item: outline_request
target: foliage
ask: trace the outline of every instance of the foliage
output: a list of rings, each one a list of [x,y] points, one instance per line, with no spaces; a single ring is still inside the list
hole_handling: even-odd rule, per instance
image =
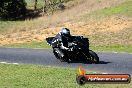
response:
[[[15,19],[23,17],[26,13],[26,4],[25,0],[0,0],[0,18],[5,19],[5,18],[8,19]]]
[[[59,9],[60,10],[64,10],[65,8],[64,4],[62,3],[67,2],[71,0],[44,0],[44,7],[43,5],[44,9],[43,7],[43,12],[48,12],[49,14],[49,12],[53,13],[55,10]]]

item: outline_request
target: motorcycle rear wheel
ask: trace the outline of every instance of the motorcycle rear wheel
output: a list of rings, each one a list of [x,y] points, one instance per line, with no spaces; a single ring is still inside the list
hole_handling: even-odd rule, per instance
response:
[[[91,63],[93,63],[98,64],[99,62],[99,57],[98,56],[94,51],[90,50],[88,51],[90,52],[84,51],[86,52],[82,52],[85,57],[85,60]]]

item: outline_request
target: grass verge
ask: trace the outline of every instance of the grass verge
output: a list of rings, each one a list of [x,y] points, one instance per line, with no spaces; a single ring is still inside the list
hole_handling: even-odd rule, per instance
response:
[[[104,51],[117,52],[125,52],[132,53],[132,46],[131,45],[127,46],[123,45],[111,45],[109,46],[90,46],[90,50],[91,49],[95,51]],[[29,43],[18,44],[4,45],[0,47],[5,47],[18,48],[51,48],[51,46],[50,46],[45,42],[34,42],[36,41]]]
[[[131,85],[132,87],[132,83],[128,84],[103,84],[105,85],[99,84],[87,84],[83,86],[80,86],[77,84],[75,79],[77,71],[74,69],[67,68],[53,67],[48,67],[37,65],[20,65],[4,64],[0,64],[0,88],[82,88],[80,87],[87,88],[120,88],[130,88]],[[89,73],[88,71],[87,73]]]
[[[98,19],[105,18],[103,17],[108,17],[113,15],[117,15],[122,16],[132,17],[132,0],[126,0],[125,2],[116,6],[112,7],[110,7],[98,10],[93,12],[89,14],[85,14],[82,18],[82,20],[88,20],[89,18],[93,18],[97,20]]]
[[[91,46],[90,48],[93,50],[98,51],[102,51],[115,52],[123,52],[132,53],[132,46],[131,45],[127,46],[123,45],[111,45],[109,46]]]
[[[50,48],[50,46],[45,42],[38,42],[34,41],[30,43],[24,43],[10,44],[1,46],[1,47],[5,47],[18,48]]]

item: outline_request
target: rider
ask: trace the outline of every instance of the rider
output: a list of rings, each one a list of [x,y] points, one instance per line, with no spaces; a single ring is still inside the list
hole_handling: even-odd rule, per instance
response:
[[[55,37],[52,41],[52,44],[51,42],[53,49],[54,47],[55,52],[58,53],[61,58],[64,58],[62,59],[59,60],[64,61],[69,61],[70,59],[65,58],[67,55],[65,52],[67,52],[67,50],[71,50],[73,48],[69,48],[68,45],[69,42],[72,42],[72,38],[73,39],[71,35],[70,34],[70,30],[67,28],[62,28],[61,30]]]
[[[73,39],[70,33],[70,30],[67,28],[62,28],[61,30],[55,37],[52,41],[52,45],[54,49],[54,47],[59,47],[64,50],[68,50],[69,49],[68,44],[68,43],[73,41],[71,40]]]

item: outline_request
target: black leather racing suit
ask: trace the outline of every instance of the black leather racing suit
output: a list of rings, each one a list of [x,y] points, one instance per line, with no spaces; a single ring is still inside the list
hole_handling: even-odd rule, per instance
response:
[[[60,33],[58,33],[53,39],[51,43],[53,48],[58,48],[66,50],[70,48],[68,48],[68,44],[70,41],[71,43],[73,39],[72,36],[66,37],[65,37]]]
[[[62,56],[60,57],[64,57],[64,53],[69,49],[71,49],[68,47],[68,43],[71,42],[72,42],[73,38],[71,37],[73,36],[65,37],[60,33],[58,33],[53,39],[51,43],[53,48],[54,49]]]

